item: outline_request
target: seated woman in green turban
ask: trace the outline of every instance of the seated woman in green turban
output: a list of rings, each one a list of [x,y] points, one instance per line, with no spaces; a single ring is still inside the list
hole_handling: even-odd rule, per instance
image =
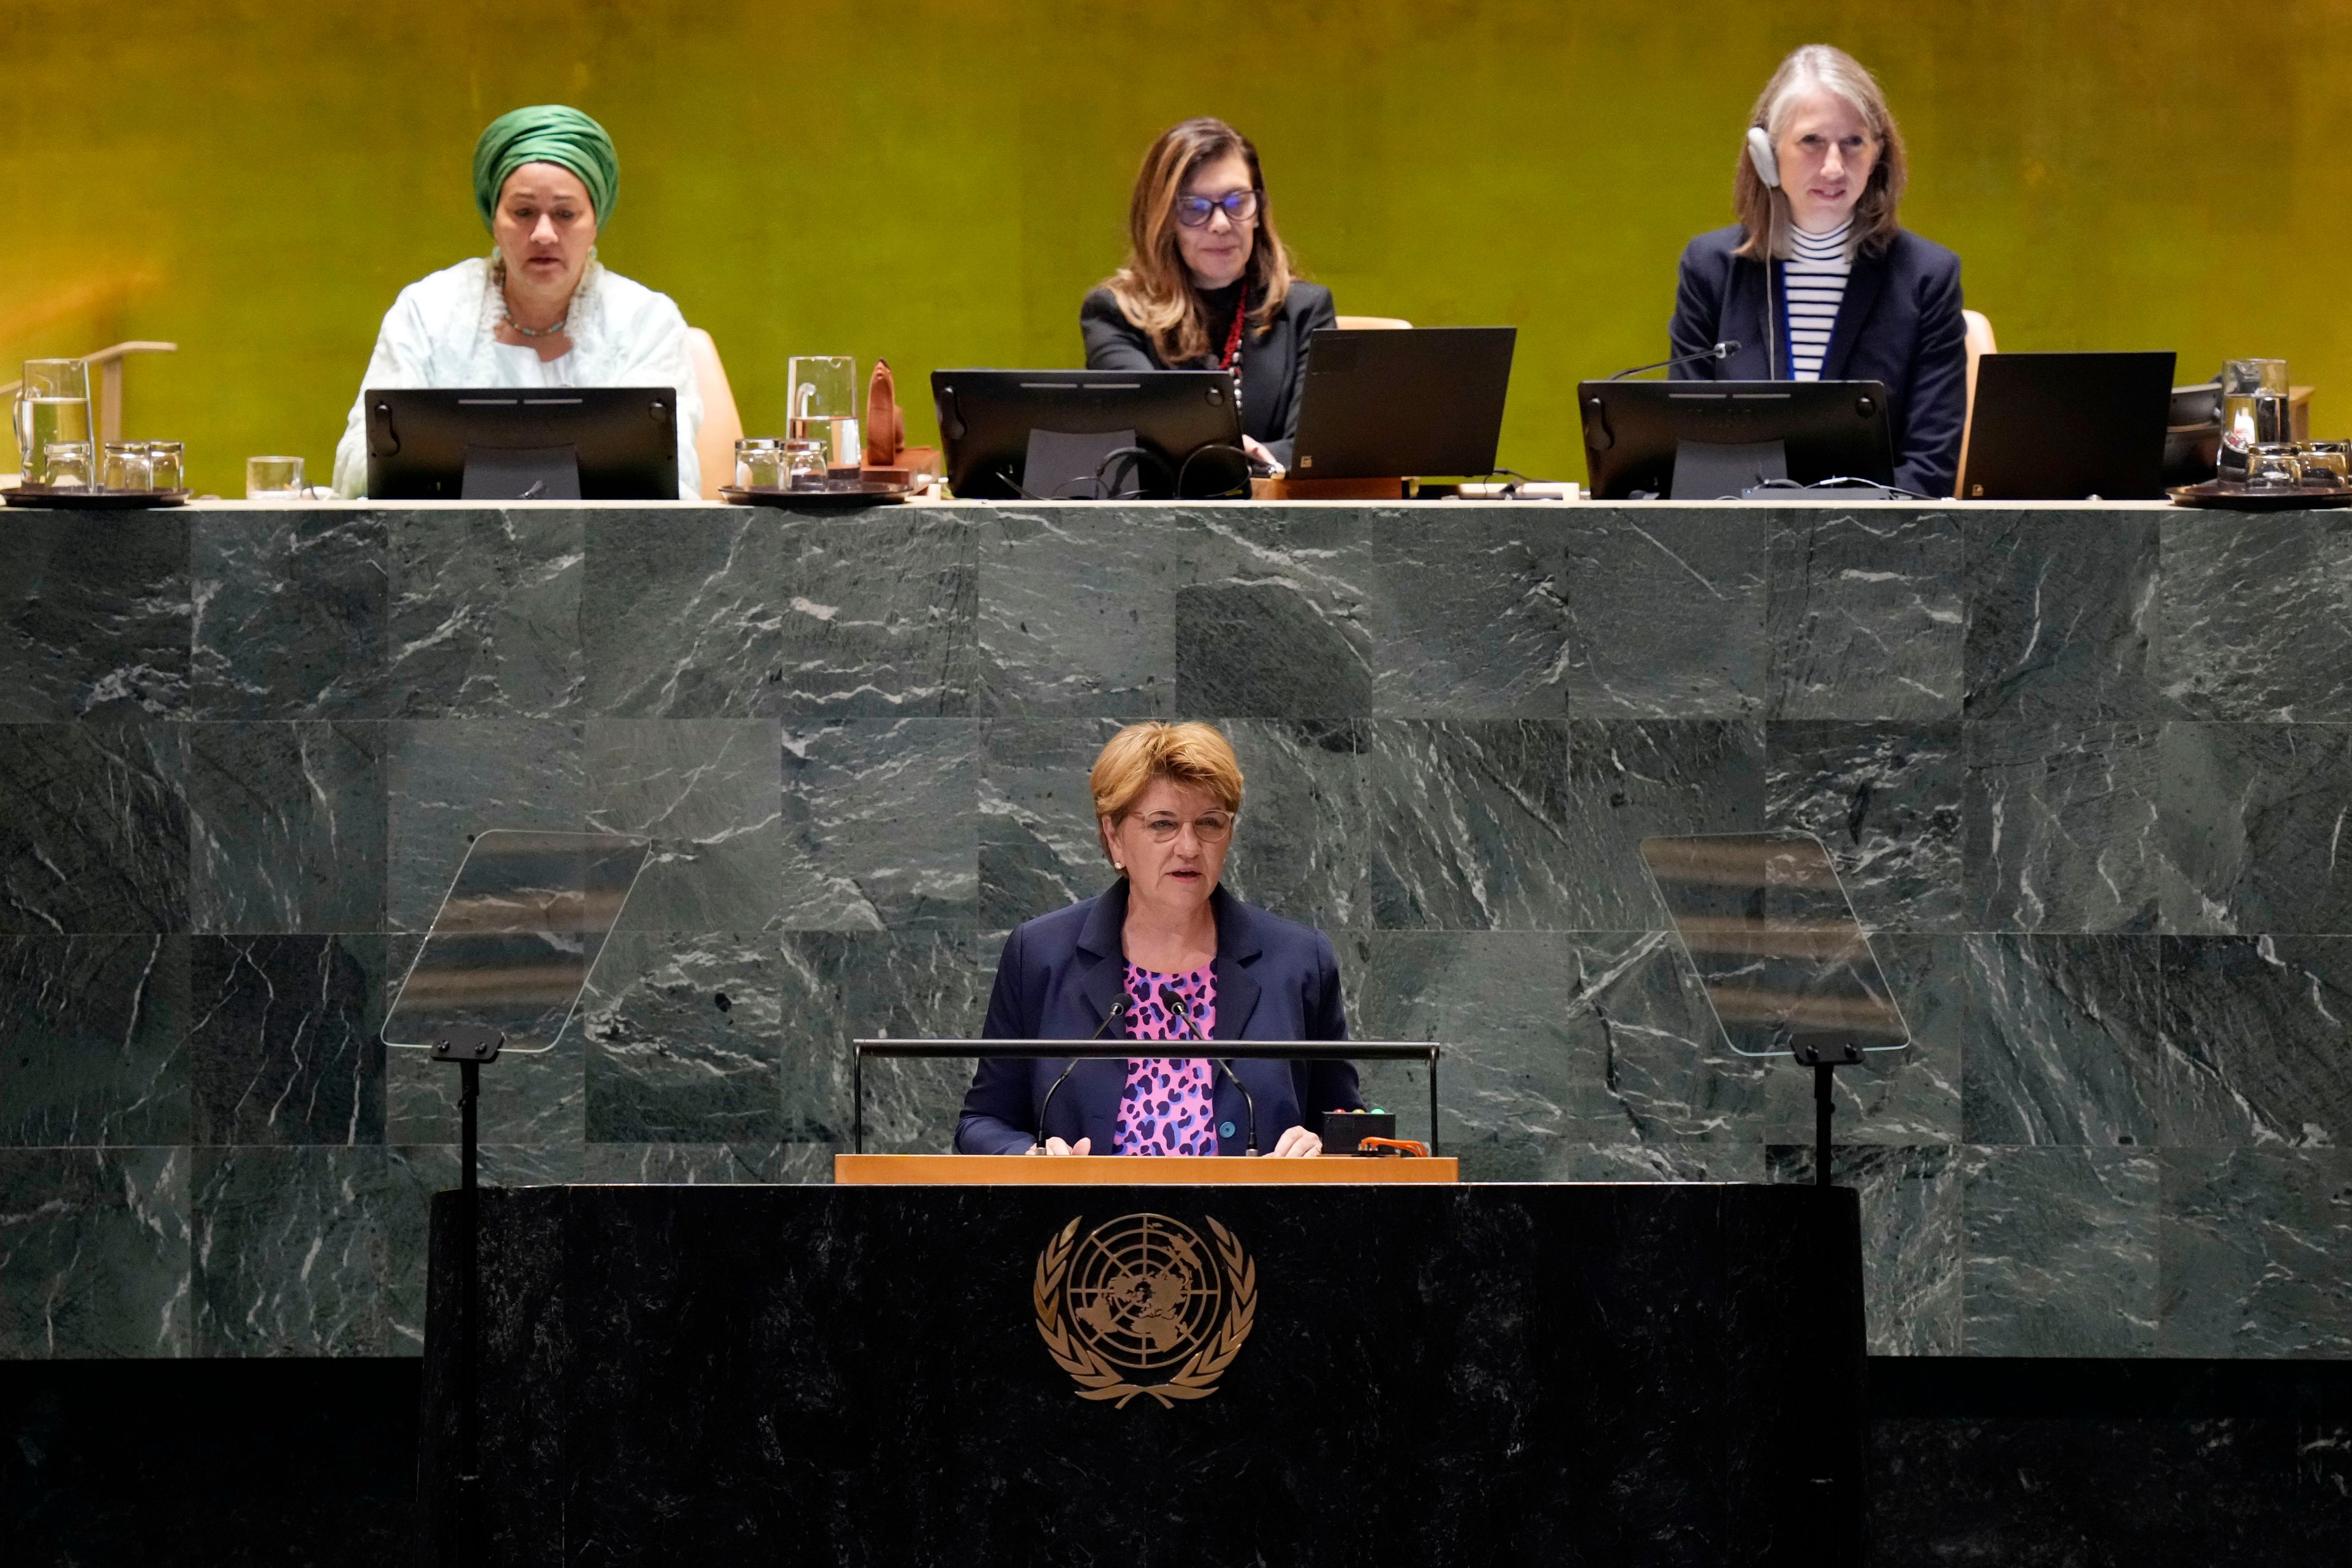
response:
[[[597,121],[572,108],[551,105],[518,109],[493,121],[478,140],[473,163],[476,203],[496,242],[493,252],[432,274],[403,289],[383,321],[362,388],[443,387],[668,386],[676,388],[680,499],[698,500],[701,489],[695,441],[703,416],[686,323],[672,300],[602,268],[593,245],[615,202],[619,166],[611,140]],[[355,498],[365,489],[367,455],[362,399],[355,398],[335,459],[335,492]]]

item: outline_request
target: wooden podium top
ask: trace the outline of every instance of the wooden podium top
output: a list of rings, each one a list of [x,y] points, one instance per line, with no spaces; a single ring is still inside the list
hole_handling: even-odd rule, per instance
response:
[[[1458,1184],[1458,1161],[1452,1158],[1361,1158],[1339,1155],[1302,1158],[1176,1158],[1089,1156],[1069,1157],[845,1153],[835,1155],[835,1184],[1317,1184],[1395,1183]]]

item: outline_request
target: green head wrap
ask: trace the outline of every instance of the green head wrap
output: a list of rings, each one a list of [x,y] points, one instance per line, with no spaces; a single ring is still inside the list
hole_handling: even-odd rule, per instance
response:
[[[599,227],[607,223],[617,194],[618,164],[614,144],[603,127],[589,116],[566,105],[544,105],[516,109],[494,120],[478,139],[473,160],[474,195],[487,227],[491,226],[504,184],[518,167],[532,162],[554,163],[573,172],[584,183]]]

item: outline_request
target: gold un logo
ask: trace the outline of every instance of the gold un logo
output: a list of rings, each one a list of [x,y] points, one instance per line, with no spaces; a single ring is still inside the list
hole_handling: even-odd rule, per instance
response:
[[[1165,1215],[1145,1213],[1116,1218],[1078,1237],[1083,1217],[1073,1219],[1047,1244],[1038,1258],[1032,1289],[1038,1330],[1053,1360],[1076,1381],[1079,1398],[1125,1405],[1140,1394],[1163,1405],[1208,1397],[1252,1331],[1256,1293],[1255,1265],[1236,1239],[1213,1216],[1208,1219],[1213,1249],[1192,1229]]]

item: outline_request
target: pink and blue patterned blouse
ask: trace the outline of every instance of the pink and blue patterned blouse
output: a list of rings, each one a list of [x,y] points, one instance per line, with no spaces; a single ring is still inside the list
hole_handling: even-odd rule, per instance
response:
[[[1115,1152],[1120,1155],[1217,1155],[1221,1150],[1213,1113],[1214,1084],[1208,1058],[1130,1058],[1116,1122]],[[1208,965],[1178,975],[1146,970],[1129,961],[1125,967],[1125,987],[1129,1005],[1129,1037],[1140,1040],[1206,1039],[1213,1037],[1215,1018],[1214,980]],[[1174,990],[1190,1017],[1172,1016],[1159,995],[1162,986]]]

